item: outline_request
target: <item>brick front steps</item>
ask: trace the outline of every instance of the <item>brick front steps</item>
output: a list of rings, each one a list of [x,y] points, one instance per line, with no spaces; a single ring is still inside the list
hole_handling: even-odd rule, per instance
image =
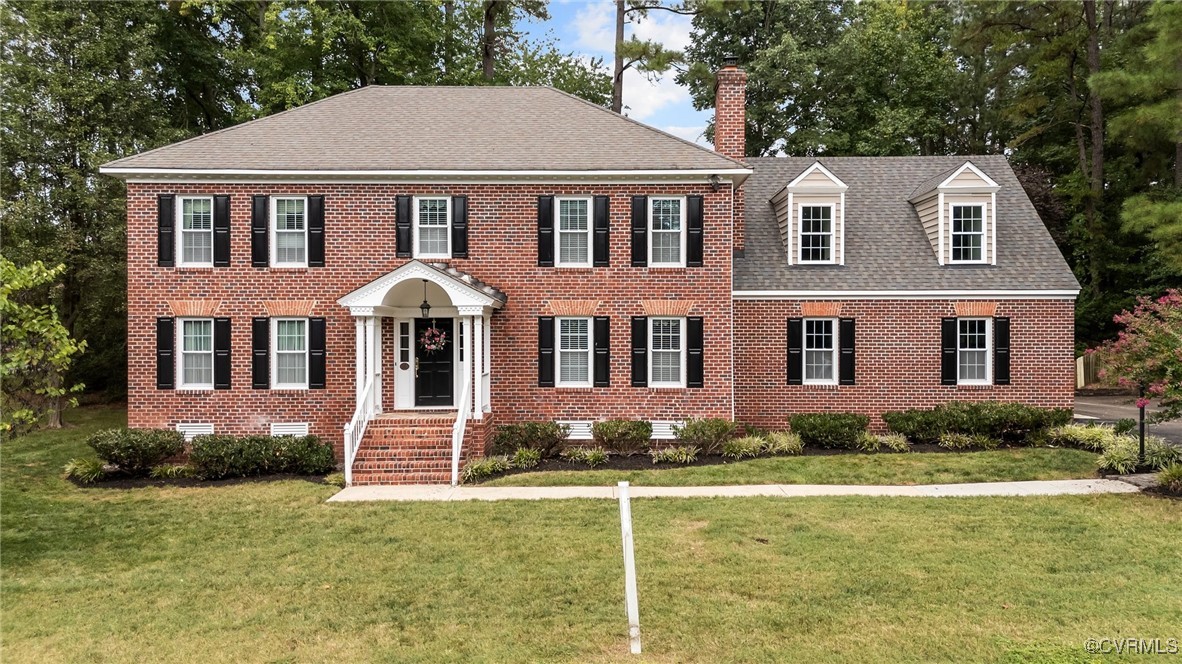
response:
[[[354,485],[441,484],[449,484],[451,479],[452,435],[455,413],[443,411],[437,414],[392,414],[379,416],[370,422],[354,461],[352,479]]]

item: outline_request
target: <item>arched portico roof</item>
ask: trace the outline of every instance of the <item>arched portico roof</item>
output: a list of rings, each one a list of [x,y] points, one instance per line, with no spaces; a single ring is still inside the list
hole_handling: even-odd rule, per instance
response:
[[[500,309],[507,300],[505,294],[471,275],[451,267],[444,263],[425,263],[418,260],[413,260],[361,287],[338,300],[338,304],[350,308],[352,315],[372,315],[376,309],[384,306],[387,293],[396,286],[409,280],[425,280],[443,289],[457,309]]]

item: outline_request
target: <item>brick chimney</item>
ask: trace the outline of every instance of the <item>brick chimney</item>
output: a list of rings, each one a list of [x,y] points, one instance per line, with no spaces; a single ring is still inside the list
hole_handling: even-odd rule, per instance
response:
[[[715,92],[714,148],[719,154],[745,162],[745,113],[747,73],[738,66],[738,58],[732,55],[724,57],[723,67],[716,73]],[[741,187],[734,191],[733,210],[733,249],[738,255],[742,255],[745,247],[744,193]]]

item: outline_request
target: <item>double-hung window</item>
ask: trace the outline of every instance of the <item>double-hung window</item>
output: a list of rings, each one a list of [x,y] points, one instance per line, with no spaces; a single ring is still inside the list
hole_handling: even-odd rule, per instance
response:
[[[685,229],[685,199],[677,197],[649,197],[649,226],[650,232],[649,253],[649,265],[655,267],[685,267],[686,236]]]
[[[557,198],[557,225],[556,241],[557,265],[561,267],[591,267],[591,201],[587,198]]]
[[[272,366],[272,388],[277,389],[308,389],[308,351],[308,318],[272,318],[273,349]]]
[[[962,384],[987,384],[991,383],[990,368],[990,318],[965,318],[957,320],[957,383]]]
[[[414,224],[415,237],[414,244],[416,258],[450,258],[450,199],[446,197],[417,197],[415,201]]]
[[[982,262],[984,258],[985,227],[984,214],[984,205],[978,204],[959,205],[955,204],[951,206],[951,262]]]
[[[837,384],[836,368],[838,347],[836,336],[836,325],[834,319],[804,319],[804,369],[803,384]]]
[[[272,201],[272,245],[271,265],[278,267],[307,267],[307,199],[303,197],[274,197]]]
[[[179,197],[178,203],[181,221],[179,238],[181,266],[206,267],[213,267],[213,226],[212,215],[213,201],[212,197]]]
[[[180,373],[179,388],[184,389],[214,389],[214,364],[213,319],[179,319],[178,337]]]
[[[831,205],[801,205],[799,209],[800,225],[799,252],[799,262],[804,263],[833,263],[834,207]]]
[[[593,353],[591,318],[558,318],[558,335],[557,360],[558,369],[557,386],[591,387],[592,355]]]
[[[649,370],[649,385],[655,387],[685,387],[686,365],[686,353],[685,332],[686,322],[684,318],[654,318],[649,318],[649,337],[650,341],[649,356],[650,365]]]

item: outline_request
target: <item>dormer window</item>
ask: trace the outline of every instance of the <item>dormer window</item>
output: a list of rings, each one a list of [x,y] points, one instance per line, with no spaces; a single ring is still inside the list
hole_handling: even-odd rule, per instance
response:
[[[844,265],[844,217],[846,185],[819,162],[814,162],[772,197],[770,201],[776,212],[789,265]]]
[[[997,264],[996,229],[998,184],[971,162],[965,162],[959,166],[934,175],[917,187],[909,197],[940,265],[957,264]]]
[[[985,236],[985,204],[954,204],[950,205],[951,227],[951,263],[965,263],[982,262],[984,258]]]
[[[799,241],[800,253],[799,259],[801,263],[833,263],[833,231],[834,205],[801,205],[799,209],[800,229],[800,237]]]

